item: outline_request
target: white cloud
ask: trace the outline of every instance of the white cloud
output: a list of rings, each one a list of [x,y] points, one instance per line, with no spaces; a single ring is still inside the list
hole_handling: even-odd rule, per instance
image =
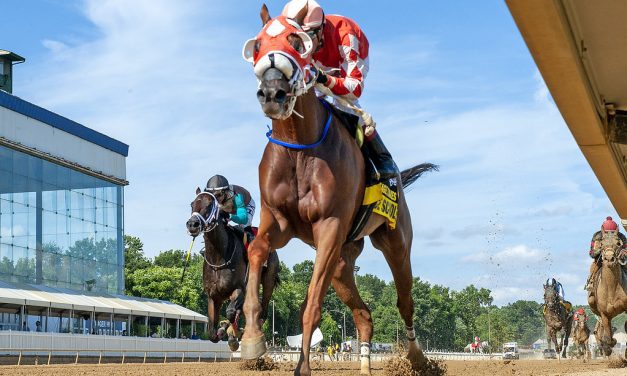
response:
[[[27,233],[25,228],[21,225],[15,225],[12,227],[8,227],[4,226],[0,227],[0,237],[4,237],[21,236],[25,236]]]
[[[486,251],[479,252],[464,256],[460,259],[463,261],[483,263],[487,262],[499,264],[504,263],[515,263],[515,265],[536,263],[545,260],[547,256],[545,253],[540,250],[530,248],[525,245],[516,245],[518,246],[508,247],[501,251],[494,254],[491,254]]]

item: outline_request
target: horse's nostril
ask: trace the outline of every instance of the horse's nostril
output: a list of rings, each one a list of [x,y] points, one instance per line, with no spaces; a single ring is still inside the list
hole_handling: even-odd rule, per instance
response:
[[[287,93],[283,90],[278,90],[275,95],[275,101],[278,103],[284,103],[286,99],[287,95]]]
[[[266,97],[264,91],[261,89],[260,88],[257,92],[257,95],[259,102],[264,103],[265,103],[266,99]]]

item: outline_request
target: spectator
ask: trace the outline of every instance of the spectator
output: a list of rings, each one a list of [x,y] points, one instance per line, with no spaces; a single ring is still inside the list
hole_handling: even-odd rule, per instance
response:
[[[30,328],[28,326],[26,321],[23,322],[22,331],[30,331]]]
[[[36,332],[40,332],[44,331],[42,329],[42,325],[40,321],[36,321]]]

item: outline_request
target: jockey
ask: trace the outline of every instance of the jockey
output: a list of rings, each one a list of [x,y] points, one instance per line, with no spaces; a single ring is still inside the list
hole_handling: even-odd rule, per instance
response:
[[[368,57],[369,45],[367,38],[356,22],[344,16],[334,15],[325,15],[319,4],[314,0],[292,0],[283,7],[282,15],[288,18],[295,18],[302,9],[307,7],[307,13],[303,21],[302,29],[313,39],[313,60],[315,65],[319,70],[316,80],[318,84],[323,86],[334,95],[348,102],[353,106],[360,108],[358,100],[362,93],[365,79],[369,69],[369,61]],[[397,176],[398,169],[372,122],[365,130],[365,144],[382,180]],[[355,113],[349,108],[336,103],[342,110],[351,113]],[[360,125],[365,121],[360,116]]]
[[[252,220],[255,210],[255,203],[250,194],[247,190],[240,186],[229,184],[228,180],[223,175],[215,175],[207,181],[205,192],[209,192],[215,196],[221,210],[229,215],[229,220],[237,224],[235,227],[247,234],[249,242],[254,237],[254,233],[252,229]]]
[[[618,236],[623,244],[623,251],[619,257],[626,257],[627,253],[627,237],[619,231],[617,223],[609,215],[602,224],[601,229],[594,234],[592,238],[589,252],[589,256],[594,259],[594,260],[590,268],[590,273],[585,289],[591,291],[593,287],[593,278],[600,267],[601,243],[603,232],[610,231],[616,231]]]
[[[584,322],[588,321],[588,318],[583,308],[579,308],[575,313],[573,319],[574,321],[578,321],[580,317]]]
[[[554,287],[556,293],[560,298],[562,302],[566,302],[565,299],[565,294],[564,289],[561,283],[554,278],[552,278],[552,284]]]

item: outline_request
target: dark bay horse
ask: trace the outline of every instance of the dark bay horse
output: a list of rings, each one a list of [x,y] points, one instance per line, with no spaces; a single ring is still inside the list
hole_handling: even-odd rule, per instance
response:
[[[551,284],[547,279],[547,283],[543,285],[544,289],[544,318],[547,330],[547,334],[549,337],[548,344],[549,350],[551,345],[551,340],[554,344],[558,357],[565,358],[568,344],[568,340],[571,330],[573,319],[572,310],[572,306],[569,302],[563,301],[557,292],[555,279],[552,279]],[[557,339],[557,332],[563,333],[559,341]]]
[[[353,275],[354,262],[363,249],[365,236],[369,236],[374,246],[381,251],[392,272],[398,295],[397,306],[404,322],[409,343],[408,356],[415,368],[419,368],[427,361],[416,342],[413,324],[414,303],[411,295],[412,281],[411,258],[412,228],[410,214],[402,189],[398,190],[398,213],[396,227],[392,230],[382,216],[372,215],[362,231],[351,241],[347,241],[351,226],[364,197],[366,176],[364,158],[354,138],[305,82],[303,65],[311,62],[311,40],[300,28],[304,15],[303,11],[292,21],[280,16],[272,21],[264,4],[261,13],[264,28],[256,39],[246,42],[243,56],[250,61],[255,60],[254,68],[260,84],[257,94],[265,114],[272,119],[273,137],[294,147],[268,143],[259,166],[261,201],[261,218],[259,234],[248,249],[250,272],[244,308],[247,323],[242,342],[242,358],[255,359],[266,352],[265,339],[257,320],[261,312],[258,287],[263,263],[293,238],[298,238],[316,249],[313,274],[301,310],[303,337],[300,357],[295,375],[310,375],[310,347],[312,334],[320,322],[323,298],[332,284],[338,296],[351,310],[360,340],[361,374],[370,374],[370,342],[374,331],[371,313],[359,295]],[[401,172],[393,181],[400,187],[406,187],[424,172],[436,168],[430,164],[422,164]]]
[[[209,340],[216,342],[222,340],[227,329],[224,324],[217,330],[221,307],[226,300],[230,300],[226,313],[227,320],[231,323],[233,330],[228,330],[228,339],[231,350],[235,351],[239,346],[237,339],[238,327],[238,319],[241,313],[246,285],[246,280],[248,265],[245,257],[245,250],[241,235],[227,225],[228,217],[220,211],[215,197],[210,193],[201,191],[197,188],[196,197],[191,204],[192,214],[186,224],[189,234],[195,238],[202,233],[205,246],[203,272],[203,286],[208,298],[208,332]],[[261,319],[265,319],[271,295],[278,281],[279,263],[279,257],[275,254],[268,258],[267,265],[264,269],[260,281],[263,286],[263,299],[261,303],[262,310]]]
[[[613,330],[611,324],[613,318],[622,313],[627,313],[627,270],[621,264],[621,253],[623,249],[623,242],[618,236],[618,231],[606,231],[602,230],[601,249],[601,267],[596,276],[593,276],[593,294],[589,294],[588,298],[588,302],[591,309],[600,319],[594,333],[600,348],[604,355],[608,356],[612,354],[612,349],[617,342],[613,337]],[[625,323],[625,329],[627,332],[627,323]]]

